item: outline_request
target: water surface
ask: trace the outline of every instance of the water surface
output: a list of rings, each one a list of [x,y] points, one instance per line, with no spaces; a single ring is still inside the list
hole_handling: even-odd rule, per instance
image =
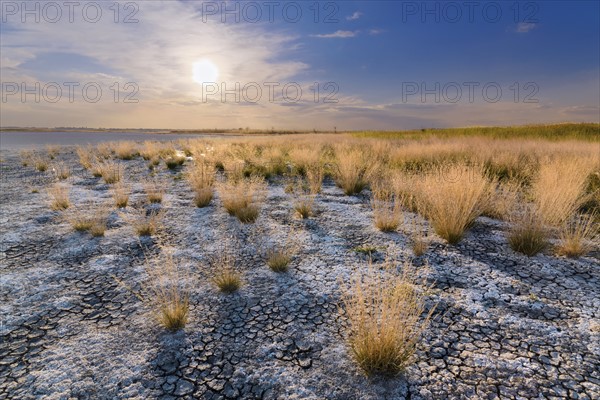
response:
[[[43,148],[48,145],[68,146],[83,145],[89,144],[94,145],[104,142],[119,141],[168,141],[180,139],[216,137],[212,135],[202,134],[167,134],[132,132],[77,132],[73,131],[59,132],[46,132],[24,131],[12,132],[3,130],[0,134],[0,150],[13,150]]]

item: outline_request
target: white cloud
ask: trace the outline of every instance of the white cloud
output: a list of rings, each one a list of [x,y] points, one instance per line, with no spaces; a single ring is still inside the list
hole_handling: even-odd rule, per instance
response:
[[[328,34],[322,34],[312,35],[310,36],[321,38],[351,38],[357,36],[358,32],[359,31],[348,31],[338,30],[338,31]]]
[[[353,20],[357,20],[364,14],[358,11],[356,11],[351,15],[346,17],[346,20],[353,21]]]
[[[383,30],[379,29],[372,29],[370,30],[369,31],[369,35],[378,35],[384,32]]]
[[[535,23],[522,22],[518,23],[515,29],[515,32],[520,33],[527,33],[537,27],[536,23]]]

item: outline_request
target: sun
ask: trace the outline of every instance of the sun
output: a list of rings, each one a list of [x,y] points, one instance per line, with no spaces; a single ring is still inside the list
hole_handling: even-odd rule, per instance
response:
[[[200,84],[212,82],[216,82],[219,75],[219,71],[217,66],[210,60],[205,59],[193,63],[193,80]]]

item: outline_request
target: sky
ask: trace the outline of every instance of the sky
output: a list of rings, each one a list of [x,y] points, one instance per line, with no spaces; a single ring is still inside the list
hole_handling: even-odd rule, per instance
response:
[[[600,1],[274,1],[227,1],[45,2],[0,1],[1,126],[186,129],[230,128],[324,130],[407,129],[573,122],[600,122]]]

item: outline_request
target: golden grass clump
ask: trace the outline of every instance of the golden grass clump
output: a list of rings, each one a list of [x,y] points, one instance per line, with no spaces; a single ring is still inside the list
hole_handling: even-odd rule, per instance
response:
[[[40,172],[45,172],[48,168],[48,160],[45,158],[36,154],[35,154],[31,157],[31,161],[36,170]]]
[[[158,142],[150,141],[144,141],[139,151],[140,154],[144,160],[149,160],[158,158],[160,150],[160,145]]]
[[[539,212],[535,206],[530,205],[520,212],[514,212],[510,219],[511,225],[508,234],[508,241],[511,248],[516,251],[531,257],[543,250],[548,246],[548,231],[544,224]]]
[[[96,163],[92,168],[92,172],[94,176],[101,176],[106,184],[114,184],[120,181],[122,177],[122,173],[121,166],[117,163],[106,161],[107,162]]]
[[[349,343],[352,354],[360,367],[368,374],[395,375],[403,371],[411,361],[417,344],[422,334],[427,328],[434,309],[432,308],[426,312],[424,291],[416,287],[422,281],[417,277],[415,269],[406,263],[399,276],[391,265],[386,265],[383,271],[370,264],[366,270],[359,271],[343,289],[342,299],[349,326]]]
[[[486,194],[489,190],[490,183],[485,177],[481,168],[462,165],[454,165],[447,168],[436,168],[430,173],[425,174],[416,186],[417,200],[417,207],[422,215],[429,219],[436,233],[451,244],[456,244],[461,240],[465,232],[481,214],[485,208]]]
[[[226,293],[232,293],[238,290],[242,284],[241,274],[236,269],[234,256],[229,254],[225,248],[212,260],[211,267],[214,272],[212,279],[213,283],[218,287],[221,292]]]
[[[581,215],[583,216],[576,215],[570,220],[564,223],[559,235],[559,243],[556,248],[556,254],[570,257],[577,258],[593,250],[598,245],[593,241],[598,237],[599,229],[599,225],[597,221],[598,215],[594,214]]]
[[[518,202],[522,188],[521,184],[513,181],[509,181],[497,184],[495,180],[490,184],[486,200],[483,205],[482,215],[492,218],[502,220],[506,220],[510,217]]]
[[[51,160],[54,160],[59,153],[60,149],[60,147],[55,145],[47,145],[46,148],[46,152],[48,156]]]
[[[261,177],[250,177],[252,178],[232,179],[228,179],[226,182],[218,183],[217,188],[224,207],[229,214],[238,218],[243,223],[251,223],[255,221],[259,215],[261,202],[265,199],[266,185],[264,181]]]
[[[114,203],[116,208],[126,208],[129,202],[129,198],[131,191],[130,187],[121,181],[115,184],[112,189],[112,195]]]
[[[148,202],[154,204],[162,203],[165,192],[165,187],[166,183],[162,181],[156,179],[154,180],[149,180],[144,183],[144,190],[145,190]]]
[[[52,164],[51,170],[52,172],[58,180],[65,180],[71,176],[71,172],[69,168],[65,163],[60,162]]]
[[[88,146],[87,147],[77,146],[76,148],[76,152],[78,156],[80,163],[85,170],[90,170],[97,161],[97,158],[92,147]]]
[[[552,161],[544,162],[540,165],[539,173],[532,186],[532,195],[543,222],[551,226],[560,226],[571,217],[585,200],[584,195],[588,177],[597,167],[597,160],[592,157],[563,157]]]
[[[112,149],[117,157],[122,160],[131,160],[135,158],[138,154],[137,146],[134,142],[130,141],[119,141],[113,144]]]
[[[26,150],[22,150],[19,152],[19,156],[21,161],[21,165],[25,167],[27,167],[32,161],[34,154],[32,151]]]
[[[188,182],[195,193],[194,202],[197,207],[205,207],[209,205],[213,197],[213,192],[215,180],[215,168],[202,160],[198,161],[187,175]]]
[[[272,271],[277,272],[286,272],[292,259],[292,254],[284,248],[279,249],[271,249],[267,254],[267,264]]]
[[[358,194],[367,187],[371,178],[376,174],[378,167],[377,160],[372,157],[367,147],[363,146],[362,148],[343,146],[338,146],[336,152],[337,160],[334,173],[336,184],[343,190],[346,195],[353,195]]]
[[[372,186],[372,196],[371,203],[373,210],[375,226],[382,232],[392,232],[397,230],[402,221],[403,217],[401,206],[401,201],[397,200],[397,196],[391,188],[392,186],[386,181],[382,181]]]
[[[176,155],[169,156],[165,158],[164,159],[165,164],[169,170],[174,170],[181,166],[185,163],[186,159],[185,155],[179,154],[174,154]]]
[[[89,231],[94,237],[104,236],[104,234],[107,228],[107,223],[109,212],[109,208],[105,205],[94,202],[90,202],[84,205],[78,205],[71,207],[69,213],[65,217],[74,230],[81,232]]]
[[[69,188],[66,186],[59,183],[56,183],[48,189],[48,193],[51,199],[50,205],[50,209],[58,211],[67,209],[71,205],[69,197]]]
[[[160,256],[152,260],[147,260],[146,265],[146,270],[149,280],[146,297],[156,311],[156,316],[159,323],[169,331],[175,332],[185,327],[189,318],[190,298],[189,279],[184,272],[175,258],[172,250],[160,245],[162,251]]]
[[[164,210],[148,210],[144,207],[140,207],[140,208],[132,210],[131,213],[120,213],[121,217],[129,224],[133,227],[134,232],[139,236],[152,236],[157,234],[162,227],[162,222],[165,214]]]

